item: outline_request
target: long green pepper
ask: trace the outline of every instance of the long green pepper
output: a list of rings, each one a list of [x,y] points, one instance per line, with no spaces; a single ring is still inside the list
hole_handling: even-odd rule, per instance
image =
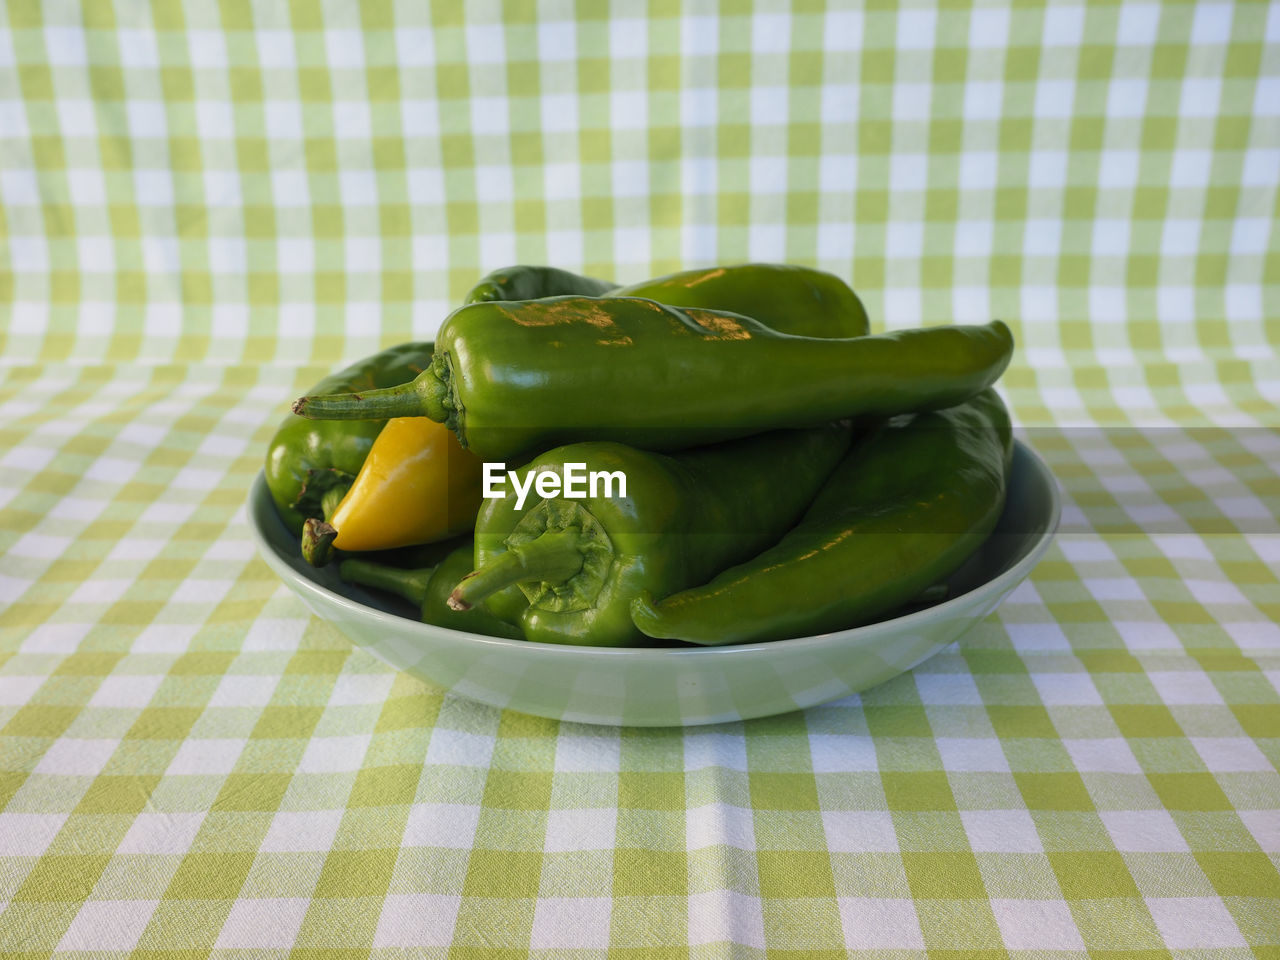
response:
[[[548,266],[517,265],[492,271],[480,280],[468,293],[464,299],[464,304],[500,301],[521,301],[563,295],[600,296],[608,295],[617,288],[617,284]]]
[[[546,452],[521,471],[523,485],[531,474],[550,472],[563,478],[566,463],[583,464],[586,473],[622,471],[627,480],[626,496],[601,488],[585,499],[547,498],[517,508],[515,494],[485,501],[477,519],[475,541],[476,571],[457,585],[449,604],[460,611],[482,601],[495,616],[522,626],[526,639],[539,642],[613,646],[646,642],[631,620],[630,602],[646,590],[661,596],[703,582],[725,566],[745,559],[779,538],[793,524],[849,446],[852,430],[847,421],[803,429],[777,431],[672,455],[649,453],[617,443],[593,442],[568,445]]]
[[[411,384],[372,392],[305,396],[294,403],[295,414],[314,419],[352,419],[427,416],[456,430],[462,445],[488,461],[516,458],[561,444],[585,440],[611,440],[653,450],[675,450],[765,431],[861,415],[885,416],[947,407],[963,402],[994,382],[1010,361],[1013,344],[1009,329],[999,320],[983,326],[943,326],[854,338],[826,339],[780,334],[755,319],[720,311],[665,306],[649,299],[561,297],[511,303],[478,303],[455,310],[440,331],[432,365]]]
[[[340,564],[339,573],[344,581],[393,593],[407,600],[418,608],[421,622],[451,629],[510,639],[524,639],[520,628],[496,618],[480,604],[462,612],[449,608],[447,601],[456,583],[473,568],[474,547],[469,539],[449,553],[434,567],[406,569],[361,559],[349,559]]]
[[[771,263],[751,263],[686,270],[624,286],[548,266],[520,265],[498,269],[485,276],[467,294],[463,303],[528,300],[564,295],[648,298],[670,306],[707,308],[747,315],[780,332],[805,336],[828,337],[861,337],[869,332],[869,320],[860,299],[844,281],[832,274],[805,267]]]
[[[887,426],[858,443],[832,474],[799,523],[775,545],[749,561],[722,571],[707,584],[665,596],[655,590],[640,596],[632,603],[632,621],[646,636],[713,645],[783,639],[857,626],[898,608],[954,572],[994,529],[1003,507],[1012,439],[1008,413],[998,395],[989,389],[968,402],[949,409],[916,416],[904,424]]]
[[[851,288],[841,279],[829,273],[801,266],[765,263],[749,263],[682,271],[612,290],[607,296],[648,298],[669,306],[711,309],[748,316],[776,331],[792,335],[831,338],[859,337],[869,333],[869,322],[864,306]]]

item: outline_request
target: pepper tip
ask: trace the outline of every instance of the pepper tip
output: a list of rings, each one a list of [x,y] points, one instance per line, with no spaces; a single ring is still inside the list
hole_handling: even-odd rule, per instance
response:
[[[464,590],[469,580],[473,579],[477,574],[473,571],[462,578],[454,587],[446,601],[448,608],[457,612],[465,612],[473,608],[473,604],[464,598]]]
[[[293,413],[300,416],[306,416],[305,410],[307,405],[308,397],[304,396],[297,399],[292,403],[291,408]]]

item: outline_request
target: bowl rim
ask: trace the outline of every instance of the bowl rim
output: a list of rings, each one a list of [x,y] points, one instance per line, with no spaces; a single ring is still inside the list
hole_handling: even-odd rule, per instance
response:
[[[826,646],[834,642],[861,642],[928,622],[973,603],[978,596],[1000,596],[1024,580],[1050,547],[1061,522],[1062,502],[1057,480],[1040,454],[1017,437],[1013,443],[1028,457],[1032,468],[1041,474],[1048,490],[1049,522],[1028,551],[1006,570],[969,591],[914,612],[857,627],[788,639],[716,646],[667,647],[618,647],[547,643],[487,636],[419,622],[360,603],[332,590],[293,569],[279,555],[256,518],[256,500],[272,502],[263,471],[259,471],[251,485],[246,505],[248,526],[260,554],[285,584],[404,635],[416,636],[426,643],[455,643],[480,644],[492,651],[539,652],[544,656],[591,657],[660,662],[674,658],[744,656],[774,652],[784,648],[801,650]]]

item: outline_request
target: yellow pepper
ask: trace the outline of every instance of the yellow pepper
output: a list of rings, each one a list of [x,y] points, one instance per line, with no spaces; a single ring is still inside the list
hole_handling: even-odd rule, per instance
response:
[[[373,444],[358,475],[328,521],[337,532],[331,546],[348,552],[381,550],[447,539],[472,529],[481,499],[482,460],[461,448],[453,431],[425,417],[406,417],[390,419]]]

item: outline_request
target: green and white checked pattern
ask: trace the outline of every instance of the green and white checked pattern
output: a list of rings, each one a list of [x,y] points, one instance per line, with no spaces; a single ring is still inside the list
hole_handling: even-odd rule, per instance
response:
[[[16,3],[0,13],[0,951],[14,956],[583,958],[927,956],[1280,958],[1280,239],[1280,8],[1260,2],[893,6],[684,2],[405,3]],[[1003,383],[1018,420],[1066,488],[1065,532],[1029,581],[960,644],[874,691],[795,715],[689,730],[602,729],[539,720],[442,695],[384,667],[307,613],[252,552],[242,504],[284,403],[341,360],[430,332],[482,271],[514,262],[549,262],[627,281],[681,267],[751,259],[809,262],[853,280],[878,327],[1007,318],[1021,348]]]
[[[758,259],[812,263],[853,279],[873,314],[893,326],[949,320],[1018,319],[1033,364],[1209,361],[1258,365],[1270,358],[1280,311],[1273,232],[1280,147],[1280,18],[1269,3],[1118,3],[877,9],[723,2],[511,3],[402,3],[111,2],[69,4],[7,3],[0,35],[0,182],[10,263],[5,351],[14,360],[324,362],[430,332],[480,272],[513,262],[548,262],[629,280],[696,264]]]

